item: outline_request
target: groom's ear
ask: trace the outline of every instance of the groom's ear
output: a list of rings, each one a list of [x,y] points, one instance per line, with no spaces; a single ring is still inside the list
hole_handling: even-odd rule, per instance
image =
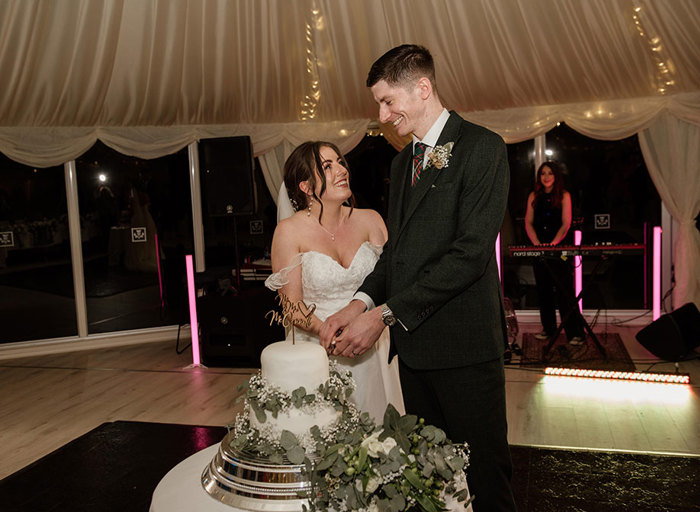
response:
[[[421,99],[425,100],[432,94],[433,90],[432,84],[429,78],[425,77],[421,77],[416,83],[416,88]]]

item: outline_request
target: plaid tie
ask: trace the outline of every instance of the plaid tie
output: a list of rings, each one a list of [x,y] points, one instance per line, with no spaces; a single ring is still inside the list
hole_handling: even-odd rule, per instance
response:
[[[414,146],[413,163],[412,186],[415,186],[420,179],[423,167],[423,163],[425,151],[428,145],[420,142],[416,142]]]

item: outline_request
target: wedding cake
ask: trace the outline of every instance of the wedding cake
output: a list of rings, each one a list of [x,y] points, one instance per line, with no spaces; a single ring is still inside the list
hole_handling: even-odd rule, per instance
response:
[[[343,412],[336,408],[332,401],[323,399],[324,385],[334,386],[330,381],[329,360],[324,349],[316,343],[305,342],[294,344],[289,340],[268,345],[261,354],[261,390],[263,397],[255,389],[254,396],[257,402],[254,406],[251,398],[247,399],[247,417],[250,428],[256,429],[266,438],[273,442],[281,437],[282,432],[286,430],[295,435],[307,453],[313,452],[314,446],[311,430],[315,425],[322,432],[327,431],[340,421]],[[277,391],[280,395],[280,410],[264,410],[265,401]],[[314,398],[304,400],[307,396]],[[338,382],[341,387],[345,384]]]
[[[261,370],[247,382],[243,412],[237,416],[232,428],[223,440],[217,454],[202,474],[202,483],[206,491],[217,500],[240,509],[250,510],[299,511],[306,502],[303,496],[309,492],[311,486],[304,463],[315,460],[318,446],[329,446],[346,433],[355,430],[361,421],[360,414],[349,399],[354,387],[352,376],[329,361],[325,350],[317,343],[284,341],[270,344],[261,354]]]

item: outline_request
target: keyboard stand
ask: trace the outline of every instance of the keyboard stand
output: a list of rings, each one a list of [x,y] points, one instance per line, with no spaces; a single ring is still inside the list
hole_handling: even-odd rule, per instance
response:
[[[606,352],[590,326],[578,309],[578,302],[582,297],[584,293],[593,280],[602,262],[606,260],[606,256],[601,253],[601,257],[594,267],[590,276],[580,292],[573,300],[573,304],[570,303],[571,299],[567,298],[570,304],[570,310],[566,317],[562,318],[561,322],[555,331],[549,339],[547,345],[543,348],[542,362],[549,362],[549,353],[566,323],[572,315],[576,313],[580,314],[584,328],[605,359],[608,357]],[[559,289],[562,289],[561,282],[556,273],[552,271],[551,267],[548,262],[548,258],[543,256],[542,259]]]

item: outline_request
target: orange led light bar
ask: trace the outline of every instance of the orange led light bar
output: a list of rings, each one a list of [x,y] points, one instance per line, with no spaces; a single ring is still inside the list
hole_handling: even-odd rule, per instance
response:
[[[633,372],[619,371],[566,368],[548,367],[543,370],[546,375],[592,378],[620,380],[661,383],[686,384],[690,384],[690,378],[689,374],[668,374],[641,372]]]

